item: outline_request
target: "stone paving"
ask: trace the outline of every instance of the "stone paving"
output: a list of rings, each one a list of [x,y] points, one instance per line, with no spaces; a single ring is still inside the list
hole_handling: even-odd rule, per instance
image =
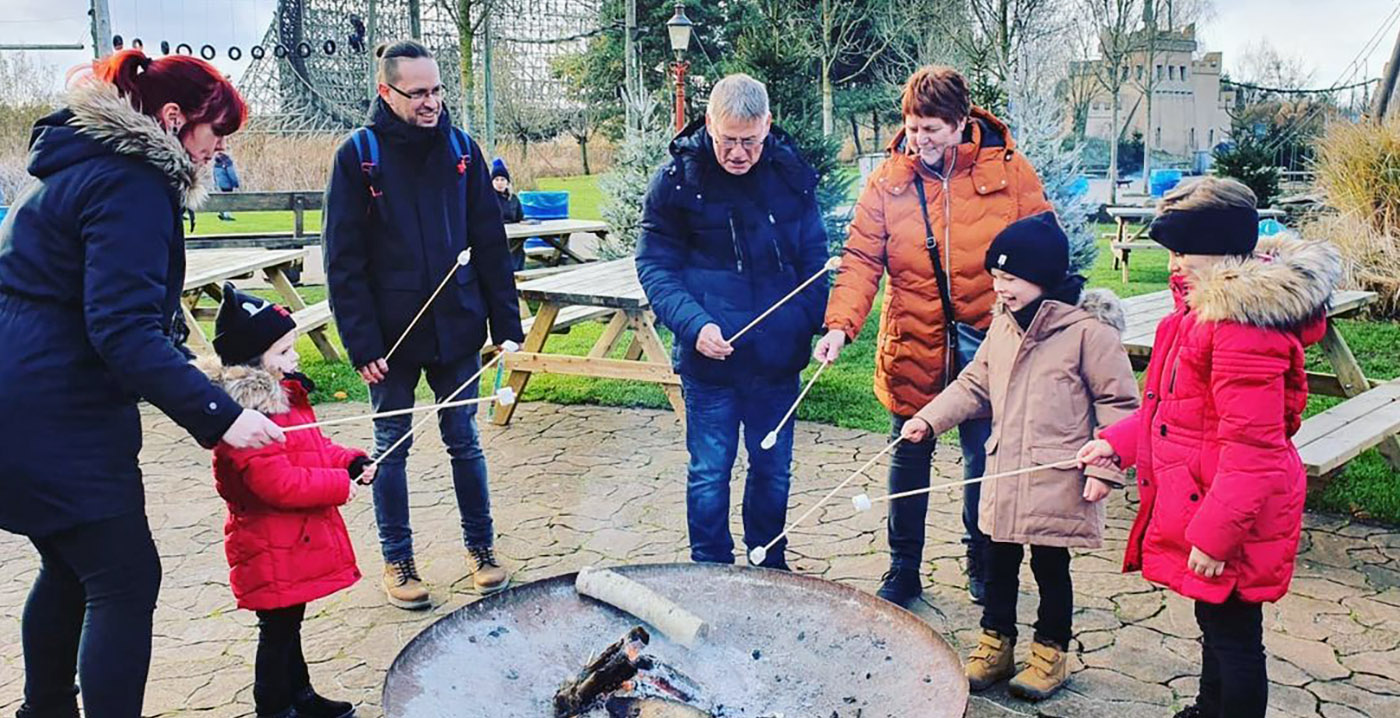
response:
[[[531,404],[523,406],[508,429],[483,424],[483,440],[492,474],[499,551],[525,582],[593,565],[686,560],[683,491],[685,454],[676,418],[665,412]],[[1400,717],[1400,530],[1310,515],[1293,592],[1266,613],[1272,717]],[[148,510],[165,567],[145,714],[152,716],[250,716],[255,630],[251,613],[237,610],[227,587],[221,528],[224,510],[212,489],[208,455],[166,419],[148,410],[146,450]],[[998,716],[1170,716],[1194,696],[1199,660],[1198,634],[1190,603],[1118,571],[1133,496],[1111,496],[1108,538],[1104,549],[1077,554],[1072,566],[1076,594],[1074,678],[1070,688],[1038,707],[1015,700],[1000,689],[973,698],[967,715],[982,718]],[[312,605],[303,633],[314,682],[327,694],[359,700],[361,717],[376,718],[384,673],[399,649],[423,627],[472,600],[445,455],[436,436],[421,437],[410,460],[413,514],[420,568],[433,589],[433,610],[414,614],[386,606],[378,585],[379,564],[370,496],[365,491],[344,511],[367,578],[351,589]],[[882,513],[855,514],[844,499],[820,511],[815,522],[794,532],[790,559],[795,569],[873,591],[885,567]],[[979,612],[966,598],[961,571],[957,496],[951,491],[935,497],[930,513],[926,596],[915,610],[963,652],[975,638]],[[801,511],[884,446],[882,435],[799,423],[793,502]],[[23,677],[18,622],[37,558],[24,539],[0,533],[0,623],[0,713],[11,715],[19,702]],[[352,425],[333,428],[333,436],[344,443],[367,445],[369,426]],[[1019,615],[1028,622],[1034,614],[1034,581],[1026,567]],[[937,468],[946,477],[961,477],[954,452],[943,447]],[[323,406],[322,419],[363,413],[365,405]]]

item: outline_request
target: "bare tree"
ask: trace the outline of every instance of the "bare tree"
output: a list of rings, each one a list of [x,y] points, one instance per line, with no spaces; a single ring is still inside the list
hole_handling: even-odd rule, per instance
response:
[[[1238,80],[1266,87],[1289,90],[1305,88],[1313,79],[1314,73],[1302,57],[1286,55],[1279,52],[1268,39],[1262,39],[1257,43],[1247,46],[1235,66]]]
[[[1110,159],[1109,166],[1110,203],[1117,203],[1118,155],[1119,139],[1122,133],[1121,116],[1121,100],[1122,88],[1129,80],[1129,65],[1134,49],[1133,30],[1141,11],[1141,0],[1081,0],[1085,14],[1091,21],[1097,35],[1098,62],[1090,64],[1092,73],[1101,88],[1108,94],[1111,107],[1111,122],[1109,136]]]
[[[493,11],[499,9],[506,0],[437,0],[440,7],[450,16],[457,30],[460,62],[458,67],[461,85],[463,116],[460,120],[464,128],[470,131],[475,129],[476,95],[476,82],[474,69],[475,45],[476,38],[482,33],[488,18]]]
[[[844,84],[864,74],[871,66],[890,46],[891,38],[872,33],[872,22],[876,14],[885,10],[884,3],[877,0],[820,0],[818,33],[813,42],[819,65],[822,99],[822,134],[829,136],[835,132],[835,99],[834,86]],[[859,64],[840,77],[832,77],[837,66]]]
[[[1068,3],[1058,0],[967,0],[968,14],[971,20],[970,32],[957,37],[964,43],[970,43],[964,50],[966,54],[982,58],[996,83],[1009,95],[1010,83],[1021,60],[1034,48],[1049,39],[1063,36],[1069,29]]]

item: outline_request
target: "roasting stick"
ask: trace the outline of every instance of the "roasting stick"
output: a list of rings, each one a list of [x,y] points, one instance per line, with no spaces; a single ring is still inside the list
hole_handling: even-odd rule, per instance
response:
[[[471,249],[467,248],[458,254],[456,261],[453,266],[407,327],[401,334],[384,358],[386,362],[390,359],[401,345],[417,323],[423,316],[433,302],[460,268],[467,266],[471,258]]]
[[[875,502],[889,501],[928,493],[939,490],[969,485],[997,479],[1008,478],[1038,471],[1061,468],[1070,468],[1079,466],[1076,458],[1050,464],[1029,467],[1013,471],[927,487],[873,498],[863,493],[852,496],[852,503],[856,510],[861,512],[870,510]]]
[[[586,567],[577,574],[575,586],[578,593],[606,603],[635,616],[651,625],[671,640],[687,648],[693,648],[708,635],[709,627],[703,620],[642,584],[610,570]]]
[[[515,400],[515,392],[509,387],[502,387],[493,396],[461,400],[425,406],[333,419],[282,428],[284,432],[288,432],[318,428],[359,421],[393,417],[401,415],[495,402],[505,406],[513,404]]]
[[[780,307],[829,271],[833,271],[839,268],[841,264],[841,258],[838,256],[829,258],[822,268],[794,289],[725,341],[731,344]]]
[[[778,434],[786,423],[794,414],[798,407],[824,370],[830,365],[828,361],[820,364],[818,368],[777,426],[766,435],[761,443],[761,449],[770,450],[776,445]]]
[[[519,350],[519,345],[515,342],[508,340],[501,345],[502,350],[488,361],[474,374],[449,395],[442,404],[452,403],[458,395],[474,382],[506,353],[511,353]],[[416,423],[401,437],[385,451],[371,461],[369,466],[376,466],[406,441],[429,420],[434,416],[429,414]]]
[[[794,528],[802,523],[850,482],[874,465],[876,461],[896,447],[904,439],[896,438],[863,465],[857,469],[797,519],[788,525],[780,534],[765,545],[754,547],[749,553],[749,560],[751,565],[758,565],[763,563],[767,556],[767,551],[782,539]]]

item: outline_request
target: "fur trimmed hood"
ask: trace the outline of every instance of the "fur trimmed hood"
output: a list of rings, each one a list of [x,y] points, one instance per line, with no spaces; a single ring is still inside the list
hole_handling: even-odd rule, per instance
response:
[[[1224,261],[1190,278],[1190,291],[1184,299],[1203,321],[1228,321],[1270,329],[1294,329],[1315,319],[1326,312],[1329,300],[1342,275],[1341,255],[1335,246],[1328,242],[1281,235],[1260,239],[1253,257]]]
[[[1126,330],[1126,314],[1121,300],[1112,290],[1104,288],[1083,289],[1078,304],[1072,306],[1062,301],[1050,300],[1043,304],[1030,328],[1038,336],[1045,336],[1081,321],[1091,320],[1100,322],[1121,334]],[[996,311],[1005,315],[1015,324],[1010,311],[1003,303],[997,302]]]
[[[279,380],[266,370],[243,365],[235,366],[224,366],[217,357],[202,357],[194,363],[215,385],[223,389],[231,398],[244,408],[254,410],[269,416],[287,413],[291,408],[287,393]]]
[[[65,105],[73,117],[67,122],[80,133],[96,141],[116,154],[135,158],[154,166],[167,177],[171,186],[177,193],[184,208],[198,209],[208,196],[211,176],[210,168],[195,164],[177,137],[165,131],[155,119],[136,110],[127,99],[120,95],[115,85],[95,80],[80,82],[68,92]]]

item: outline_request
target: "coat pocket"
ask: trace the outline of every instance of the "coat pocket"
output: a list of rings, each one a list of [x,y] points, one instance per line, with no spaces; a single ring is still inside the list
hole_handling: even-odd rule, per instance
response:
[[[1036,515],[1075,519],[1082,518],[1090,505],[1083,499],[1084,475],[1082,470],[1075,465],[1068,468],[1050,468],[1032,472],[1026,479],[1026,496],[1031,513]],[[1063,463],[1067,465],[1076,458],[1075,449],[1059,446],[1037,446],[1030,449],[1029,456],[1033,466],[1044,466]]]

